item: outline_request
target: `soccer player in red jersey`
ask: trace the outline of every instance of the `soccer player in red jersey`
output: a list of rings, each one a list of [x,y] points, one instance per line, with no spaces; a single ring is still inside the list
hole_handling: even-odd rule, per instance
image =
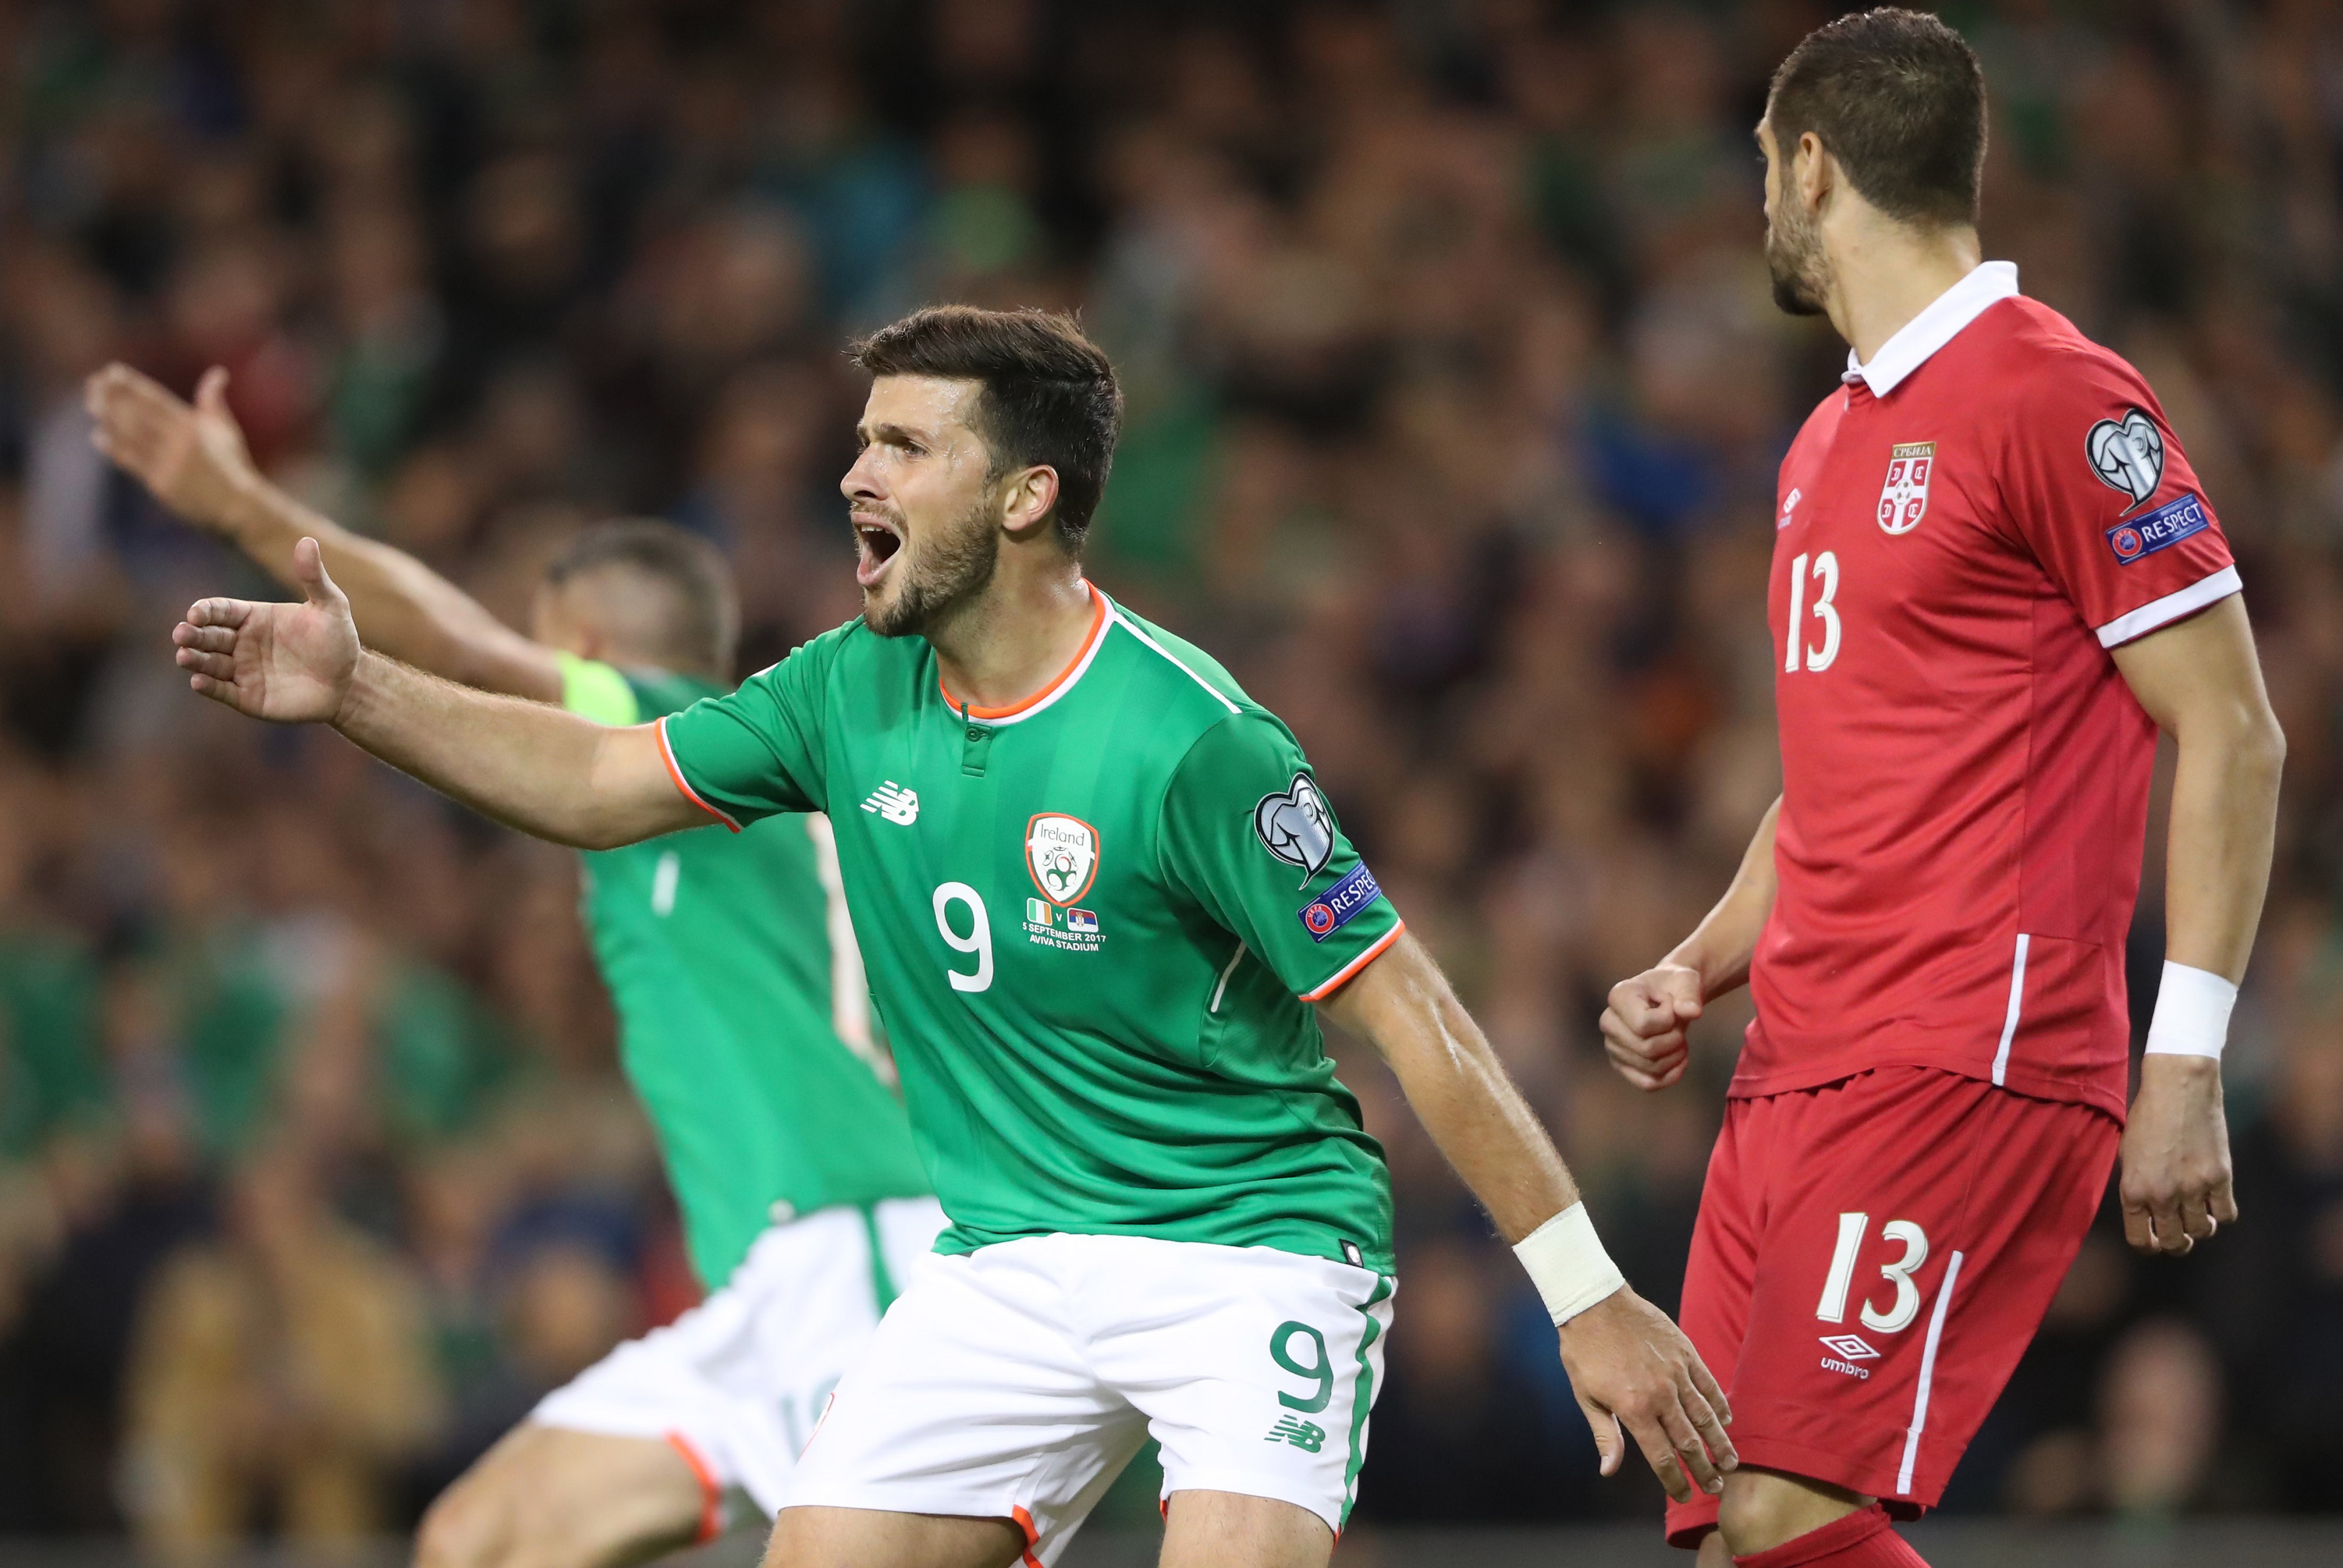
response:
[[[2030,1339],[2086,1234],[2120,1149],[2127,1237],[2142,1250],[2184,1252],[2236,1215],[2217,1062],[2265,894],[2284,740],[2266,699],[2236,568],[2216,518],[2150,388],[2130,366],[2020,292],[2014,266],[1982,262],[1976,225],[1986,126],[1984,78],[1969,47],[1934,16],[1887,8],[1838,20],[1809,35],[1776,71],[1758,138],[1767,162],[1767,256],[1785,309],[1826,316],[1852,347],[1845,382],[1807,418],[1780,470],[1769,599],[1785,783],[1724,900],[1661,964],[1614,987],[1602,1025],[1614,1064],[1642,1089],[1664,1089],[1685,1070],[1685,1026],[1716,996],[1747,980],[1756,1001],[1706,1181],[1685,1283],[1681,1323],[1730,1392],[1742,1464],[1721,1495],[1672,1505],[1667,1532],[1708,1568],[1920,1563],[1889,1523],[1930,1507]],[[2157,730],[2174,737],[2166,970],[2134,1098],[2122,951],[2137,888]]]

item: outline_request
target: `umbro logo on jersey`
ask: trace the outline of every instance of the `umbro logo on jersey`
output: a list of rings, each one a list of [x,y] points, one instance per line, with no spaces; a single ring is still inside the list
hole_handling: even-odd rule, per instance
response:
[[[1902,535],[1917,527],[1926,513],[1936,454],[1935,442],[1894,444],[1878,505],[1877,518],[1880,527],[1890,535]]]
[[[1794,487],[1783,504],[1776,521],[1777,531],[1787,528],[1793,519],[1792,514],[1802,498],[1802,490]]]
[[[1333,846],[1332,817],[1312,779],[1306,774],[1297,771],[1286,791],[1266,795],[1258,800],[1252,819],[1258,839],[1273,857],[1303,870],[1301,885],[1304,887],[1330,860]]]
[[[2133,407],[2119,419],[2103,419],[2092,426],[2087,436],[2087,455],[2096,475],[2102,482],[2129,497],[2133,507],[2147,501],[2160,485],[2165,459],[2165,444],[2156,423],[2143,411]]]
[[[881,815],[887,821],[909,827],[916,822],[919,808],[919,799],[916,791],[900,787],[892,780],[886,780],[883,785],[860,805],[862,810]]]

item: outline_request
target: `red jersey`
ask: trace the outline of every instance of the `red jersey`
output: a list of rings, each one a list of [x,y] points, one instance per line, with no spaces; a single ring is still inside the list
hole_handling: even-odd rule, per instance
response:
[[[1769,598],[1785,785],[1776,843],[1777,893],[1752,966],[1755,1011],[1731,1092],[1742,1097],[1808,1088],[1887,1065],[1936,1066],[2034,1095],[2125,1111],[2128,1029],[2122,953],[2137,890],[2156,730],[2115,668],[2109,650],[2239,590],[2227,543],[2152,392],[2134,369],[2047,307],[2018,296],[2015,266],[1991,262],[1973,271],[1890,340],[1810,416],[1782,466]]]

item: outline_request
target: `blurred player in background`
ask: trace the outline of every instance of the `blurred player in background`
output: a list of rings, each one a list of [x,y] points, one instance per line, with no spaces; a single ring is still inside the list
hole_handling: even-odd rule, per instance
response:
[[[2121,1144],[2126,1229],[2138,1248],[2184,1252],[2235,1215],[2217,1060],[2266,890],[2282,752],[2228,548],[2152,392],[2132,367],[2019,292],[2014,266],[1981,261],[1976,225],[1986,123],[1983,75],[1966,44],[1931,15],[1883,8],[1814,32],[1778,68],[1758,136],[1767,162],[1767,256],[1785,309],[1826,316],[1852,347],[1845,384],[1811,416],[1781,467],[1770,594],[1784,785],[1723,901],[1659,966],[1614,988],[1602,1024],[1614,1064],[1643,1089],[1665,1088],[1685,1070],[1685,1027],[1712,998],[1749,980],[1756,1005],[1708,1174],[1684,1292],[1684,1326],[1727,1382],[1744,1465],[1721,1496],[1674,1504],[1667,1530],[1708,1563],[1868,1568],[1921,1561],[1888,1525],[1932,1505],[2034,1332],[2087,1232]],[[2164,979],[2127,1129],[2125,965],[2158,727],[2175,739]]]
[[[847,492],[865,613],[722,697],[643,727],[620,729],[439,682],[361,648],[344,598],[306,542],[294,558],[304,604],[203,600],[174,634],[195,689],[259,718],[335,723],[361,745],[504,821],[572,844],[623,844],[719,817],[728,827],[825,808],[916,1130],[953,1224],[844,1382],[793,1476],[767,1558],[773,1568],[955,1568],[1051,1562],[1149,1432],[1162,1443],[1166,1564],[1322,1565],[1354,1498],[1393,1293],[1388,1173],[1324,1050],[1314,1004],[1382,1054],[1432,1136],[1520,1251],[1558,1326],[1560,1352],[1611,1470],[1624,1422],[1675,1496],[1717,1488],[1734,1461],[1722,1395],[1673,1324],[1626,1286],[1595,1240],[1569,1173],[1486,1042],[1340,831],[1291,733],[1201,651],[1134,618],[1084,580],[1081,552],[1119,434],[1122,399],[1107,358],[1062,317],[945,307],[906,317],[860,347],[873,381]]]
[[[862,966],[843,903],[830,820],[813,814],[761,822],[737,843],[714,826],[585,856],[583,913],[620,1023],[622,1061],[658,1131],[695,1269],[715,1295],[674,1324],[625,1345],[550,1397],[433,1506],[419,1537],[425,1568],[625,1563],[720,1531],[735,1492],[769,1514],[832,1388],[941,1225],[881,1048],[874,1040]],[[534,638],[521,636],[417,560],[317,517],[256,473],[226,402],[224,372],[207,374],[192,407],[137,371],[116,365],[89,381],[96,443],[180,516],[233,543],[271,575],[291,583],[296,543],[317,538],[370,645],[468,685],[560,706],[599,725],[635,726],[729,689],[738,616],[728,568],[709,543],[665,523],[625,520],[586,528],[553,565],[537,598]]]

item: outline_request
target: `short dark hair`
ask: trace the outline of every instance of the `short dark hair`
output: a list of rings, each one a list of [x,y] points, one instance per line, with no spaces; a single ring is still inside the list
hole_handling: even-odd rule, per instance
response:
[[[970,422],[991,453],[993,478],[1019,467],[1045,465],[1055,469],[1060,482],[1054,518],[1065,546],[1079,552],[1106,486],[1121,421],[1122,396],[1110,360],[1069,316],[1035,309],[1000,311],[950,304],[920,310],[851,345],[853,361],[874,377],[910,375],[978,381],[983,387]]]
[[[661,591],[654,600],[631,601],[622,608],[622,624],[608,628],[635,656],[657,661],[663,668],[703,672],[726,680],[730,677],[739,638],[739,610],[731,574],[723,555],[708,539],[669,522],[649,518],[624,518],[596,523],[581,530],[547,568],[546,582],[555,588],[611,568],[649,578]]]
[[[1766,110],[1779,158],[1790,159],[1802,135],[1811,130],[1836,159],[1859,194],[1889,216],[1933,226],[1976,222],[1987,132],[1984,75],[1975,53],[1958,34],[1933,15],[1896,7],[1882,7],[1835,20],[1810,33],[1780,65],[1772,80]]]

